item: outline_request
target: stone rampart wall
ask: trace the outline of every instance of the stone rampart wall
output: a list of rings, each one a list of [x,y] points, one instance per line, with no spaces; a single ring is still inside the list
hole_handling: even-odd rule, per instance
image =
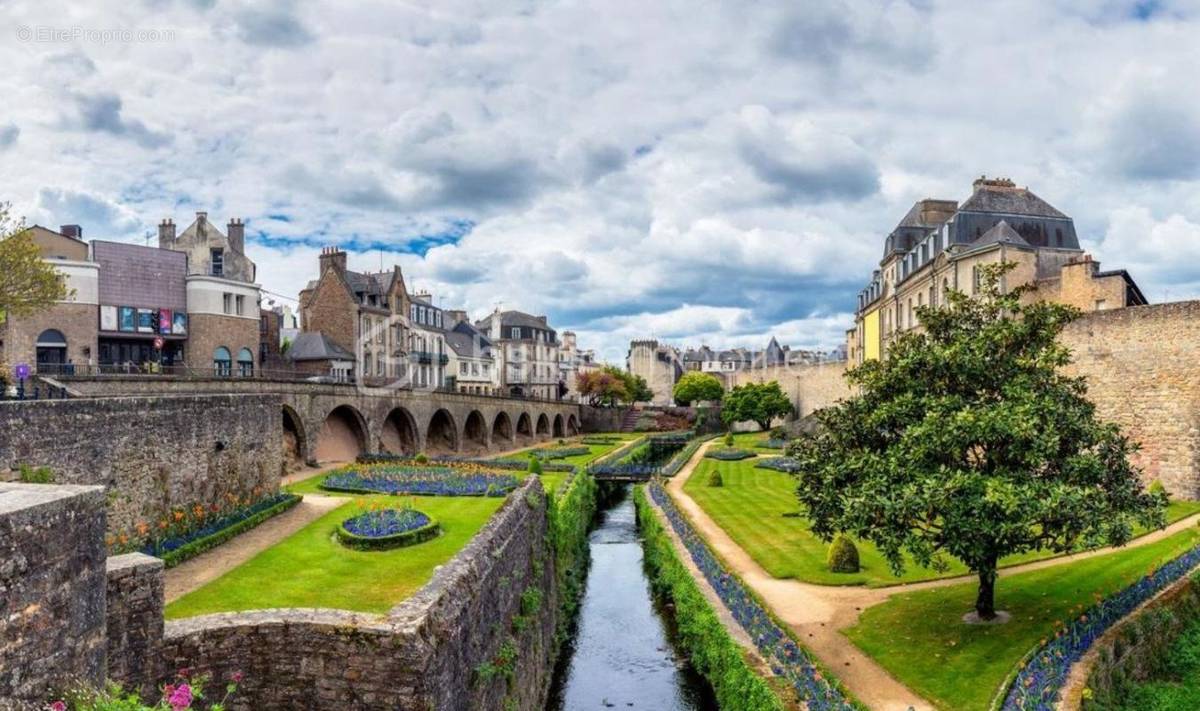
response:
[[[130,553],[107,559],[107,599],[106,621],[107,677],[121,683],[128,689],[140,689],[143,699],[154,699],[153,688],[161,673],[161,652],[164,624],[164,567],[163,560],[139,553]]]

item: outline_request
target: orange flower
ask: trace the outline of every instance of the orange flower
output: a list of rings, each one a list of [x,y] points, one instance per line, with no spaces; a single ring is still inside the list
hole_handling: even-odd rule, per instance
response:
[[[181,511],[175,511],[173,514],[175,521],[179,521],[183,520],[185,514]]]
[[[143,536],[147,535],[149,530],[149,526],[144,522],[139,522],[136,526],[139,535]]]
[[[159,524],[159,528],[162,529],[166,529],[169,524],[166,518],[160,519]]]
[[[196,518],[201,518],[205,515],[205,511],[204,507],[200,504],[195,504],[192,510],[193,516]]]
[[[123,533],[119,535],[119,540],[122,545],[126,545],[129,540],[129,536]]]

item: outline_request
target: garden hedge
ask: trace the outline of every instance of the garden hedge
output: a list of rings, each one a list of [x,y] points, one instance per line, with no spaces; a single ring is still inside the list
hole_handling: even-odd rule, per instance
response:
[[[753,451],[737,448],[717,448],[708,450],[705,454],[704,457],[724,461],[734,461],[752,458],[758,455]]]
[[[413,545],[432,539],[439,535],[441,531],[440,525],[436,520],[426,515],[429,519],[428,523],[418,528],[387,536],[373,537],[354,534],[345,528],[345,521],[337,527],[337,535],[340,542],[347,547],[363,551],[373,551],[386,550]]]
[[[292,508],[301,501],[302,497],[295,494],[286,494],[284,498],[276,504],[257,513],[211,534],[187,543],[173,550],[158,556],[164,561],[165,568],[170,568],[211,549],[246,531],[256,527],[265,521]]]

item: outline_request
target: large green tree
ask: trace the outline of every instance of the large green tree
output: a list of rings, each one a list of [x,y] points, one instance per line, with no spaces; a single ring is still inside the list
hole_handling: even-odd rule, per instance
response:
[[[597,407],[610,407],[622,402],[627,401],[628,397],[625,381],[619,374],[615,376],[611,367],[606,366],[602,369],[580,373],[576,379],[576,389],[589,405]]]
[[[1166,496],[1146,491],[1128,457],[1136,448],[1114,425],[1099,422],[1082,378],[1063,373],[1071,354],[1056,338],[1078,311],[1049,302],[1022,303],[1027,286],[1004,291],[1001,283],[1012,264],[981,267],[979,293],[973,297],[950,291],[945,306],[917,308],[922,330],[906,332],[892,343],[884,360],[868,361],[846,375],[859,394],[817,413],[821,428],[793,445],[792,454],[800,461],[798,495],[816,534],[829,541],[840,531],[874,543],[898,575],[903,571],[906,553],[922,566],[944,567],[946,554],[958,559],[979,576],[976,614],[983,619],[994,619],[997,564],[1003,556],[1039,549],[1065,553],[1084,545],[1121,545],[1131,537],[1134,524],[1161,527]]]
[[[790,414],[793,409],[791,403],[783,392],[777,380],[766,383],[749,383],[735,387],[725,394],[721,406],[721,419],[728,426],[738,422],[753,421],[763,430],[769,430],[773,420]]]
[[[695,402],[704,401],[720,401],[724,394],[724,388],[720,380],[711,374],[697,371],[686,372],[677,382],[673,390],[673,398],[679,405],[688,405]]]
[[[64,280],[52,264],[42,259],[40,250],[21,221],[12,219],[9,203],[0,203],[0,296],[0,324],[9,316],[22,317],[36,312],[68,297],[69,292]]]

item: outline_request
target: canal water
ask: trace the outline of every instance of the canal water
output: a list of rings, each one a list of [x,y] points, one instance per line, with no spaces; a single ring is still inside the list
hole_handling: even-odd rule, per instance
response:
[[[717,706],[710,686],[674,648],[674,629],[669,615],[654,598],[643,565],[643,555],[630,488],[626,486],[615,504],[600,513],[589,540],[591,562],[574,637],[564,648],[546,708],[552,711],[580,711],[609,708],[657,711],[717,711]]]

